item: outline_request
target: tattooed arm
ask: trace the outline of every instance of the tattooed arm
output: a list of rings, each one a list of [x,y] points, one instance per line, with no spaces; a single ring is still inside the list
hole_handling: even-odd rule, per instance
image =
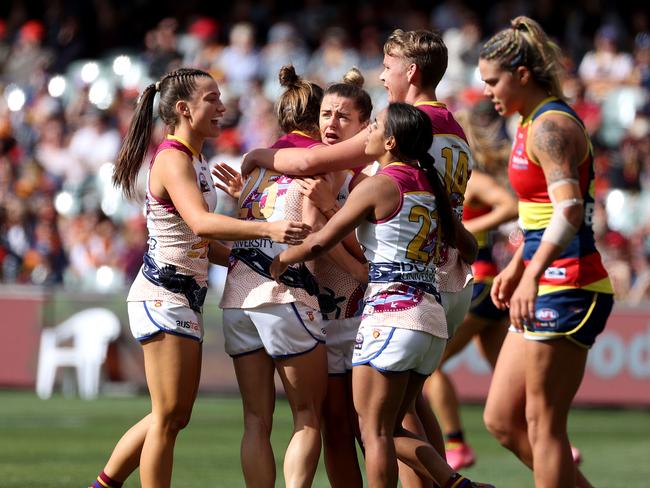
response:
[[[557,258],[572,239],[579,228],[584,217],[583,195],[580,188],[578,166],[589,149],[587,139],[581,127],[573,120],[563,115],[555,114],[547,114],[539,117],[532,125],[532,143],[529,147],[530,154],[540,163],[548,186],[548,192],[554,208],[551,220],[545,231],[539,246],[530,260],[510,301],[510,313],[512,324],[521,329],[525,320],[534,320],[535,303],[540,279],[547,268]]]

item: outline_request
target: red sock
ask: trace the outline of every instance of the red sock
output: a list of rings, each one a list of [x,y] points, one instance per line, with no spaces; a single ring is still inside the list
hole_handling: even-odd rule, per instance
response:
[[[116,481],[110,477],[103,471],[97,476],[97,479],[93,483],[92,488],[120,488],[123,486],[123,482]]]

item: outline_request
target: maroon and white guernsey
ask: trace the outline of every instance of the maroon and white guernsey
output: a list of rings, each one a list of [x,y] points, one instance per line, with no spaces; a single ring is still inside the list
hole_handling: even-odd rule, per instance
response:
[[[449,338],[444,311],[439,301],[439,295],[434,284],[436,269],[436,256],[439,252],[437,211],[435,199],[425,173],[421,170],[403,163],[396,162],[388,165],[378,171],[377,176],[384,175],[390,178],[400,191],[401,201],[394,213],[381,221],[365,221],[357,228],[357,236],[369,264],[369,282],[365,297],[364,317],[371,315],[373,324],[422,331],[441,338]]]
[[[433,130],[433,142],[429,152],[435,160],[435,166],[442,178],[450,198],[452,207],[461,221],[462,219],[464,196],[468,180],[473,166],[473,161],[468,142],[463,130],[444,103],[433,101],[417,102],[415,106],[427,114],[432,122]],[[472,276],[470,265],[462,261],[458,252],[455,248],[442,245],[436,278],[438,290],[442,292],[457,292],[463,289]]]
[[[196,152],[188,143],[170,134],[158,147],[150,163],[147,177],[146,204],[146,220],[148,232],[148,248],[147,253],[160,268],[169,265],[175,266],[177,273],[193,277],[200,286],[207,286],[209,241],[196,235],[179,214],[171,200],[157,197],[151,193],[149,183],[150,173],[157,155],[164,150],[174,150],[183,152],[189,156],[196,175],[196,181],[209,211],[214,211],[217,201],[217,196],[207,163],[200,153]],[[174,293],[154,284],[145,278],[141,270],[135,278],[126,301],[136,301],[159,300],[189,306],[187,298],[181,293]]]

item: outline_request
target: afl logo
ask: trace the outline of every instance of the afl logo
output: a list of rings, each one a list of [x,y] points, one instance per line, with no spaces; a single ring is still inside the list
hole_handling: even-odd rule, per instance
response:
[[[556,310],[549,308],[542,308],[536,311],[536,316],[537,320],[545,322],[553,321],[559,319],[559,314]]]

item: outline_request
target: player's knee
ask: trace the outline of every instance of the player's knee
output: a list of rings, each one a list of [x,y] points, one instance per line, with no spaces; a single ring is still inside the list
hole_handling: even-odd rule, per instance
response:
[[[272,418],[271,416],[255,412],[246,412],[244,415],[244,427],[247,432],[255,432],[263,436],[271,437],[270,436],[272,428]]]
[[[501,444],[506,447],[513,445],[514,428],[510,422],[504,420],[502,416],[496,415],[492,412],[486,409],[483,416],[484,423],[487,429],[497,440]]]
[[[311,427],[315,429],[320,430],[321,426],[321,417],[320,410],[313,408],[307,408],[296,410],[294,416],[294,425],[299,426]]]
[[[176,433],[185,428],[188,424],[190,420],[192,411],[191,407],[179,406],[166,412],[160,416],[160,422],[164,430],[174,433]]]
[[[314,395],[312,396],[303,398],[292,401],[292,410],[294,414],[294,417],[298,417],[304,419],[316,419],[320,422],[323,409],[323,399]]]

